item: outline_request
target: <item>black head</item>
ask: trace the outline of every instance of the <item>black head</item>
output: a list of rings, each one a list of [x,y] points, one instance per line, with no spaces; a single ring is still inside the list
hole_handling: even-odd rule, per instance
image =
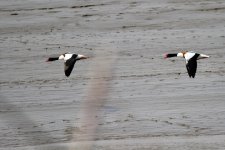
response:
[[[177,57],[177,53],[171,53],[169,54],[165,54],[164,56],[165,60],[167,58],[173,57]]]
[[[60,58],[58,57],[49,57],[46,61],[46,62],[58,60]]]

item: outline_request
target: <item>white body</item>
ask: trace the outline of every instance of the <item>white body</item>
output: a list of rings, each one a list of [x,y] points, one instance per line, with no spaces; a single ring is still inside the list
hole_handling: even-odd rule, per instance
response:
[[[73,54],[69,53],[65,53],[67,54],[61,55],[59,57],[60,60],[64,60],[65,62],[73,56]],[[80,59],[81,58],[85,56],[83,55],[78,54],[77,57],[77,59]],[[65,55],[65,56],[64,57],[64,55]]]
[[[185,53],[177,53],[177,57],[181,57],[185,58],[186,62],[188,62],[196,53],[192,51]],[[197,59],[197,60],[200,59],[208,58],[209,56],[202,54],[200,54]]]

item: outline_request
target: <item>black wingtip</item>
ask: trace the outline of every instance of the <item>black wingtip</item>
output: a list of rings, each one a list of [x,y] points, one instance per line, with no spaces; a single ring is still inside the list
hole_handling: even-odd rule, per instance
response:
[[[65,74],[66,77],[69,77],[71,75],[69,74]]]
[[[189,75],[190,78],[195,78],[195,75]]]

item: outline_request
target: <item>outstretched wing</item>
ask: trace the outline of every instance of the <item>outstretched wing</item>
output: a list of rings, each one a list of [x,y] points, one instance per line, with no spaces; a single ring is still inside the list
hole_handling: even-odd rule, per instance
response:
[[[187,62],[186,66],[188,73],[189,77],[190,77],[194,78],[196,73],[197,67],[197,60],[195,58],[192,58]]]
[[[64,64],[64,71],[66,76],[69,77],[73,69],[76,62],[76,59],[72,57],[71,58],[67,60]]]

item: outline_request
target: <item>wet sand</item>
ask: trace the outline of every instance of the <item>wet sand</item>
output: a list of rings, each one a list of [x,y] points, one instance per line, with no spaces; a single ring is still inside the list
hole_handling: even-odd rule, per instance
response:
[[[0,6],[0,56],[1,60],[0,67],[0,82],[1,86],[0,99],[0,149],[8,150],[13,149],[68,149],[72,148],[83,149],[89,143],[93,143],[93,149],[121,150],[127,149],[158,150],[190,149],[195,150],[204,149],[215,149],[222,150],[225,146],[225,55],[225,1],[202,0],[198,1],[192,0],[142,0],[138,1],[128,0],[126,2],[114,0],[101,0],[91,1],[55,0],[25,1],[21,0],[13,1],[2,0]],[[88,96],[88,88],[93,87],[98,88],[98,84],[92,83],[96,79],[108,83],[108,94],[95,117],[98,122],[96,132],[92,141],[88,140],[86,129],[92,125],[85,122],[82,118],[82,112],[85,108],[84,102]],[[195,79],[190,79],[187,74],[184,60],[178,58],[163,60],[163,54],[169,52],[177,52],[181,49],[193,50],[211,56],[209,59],[199,60],[197,72]],[[89,60],[77,62],[69,79],[64,76],[62,62],[45,63],[47,57],[66,52],[73,52],[92,56]],[[112,75],[103,74],[99,77],[92,76],[100,65],[105,63],[112,59]]]

